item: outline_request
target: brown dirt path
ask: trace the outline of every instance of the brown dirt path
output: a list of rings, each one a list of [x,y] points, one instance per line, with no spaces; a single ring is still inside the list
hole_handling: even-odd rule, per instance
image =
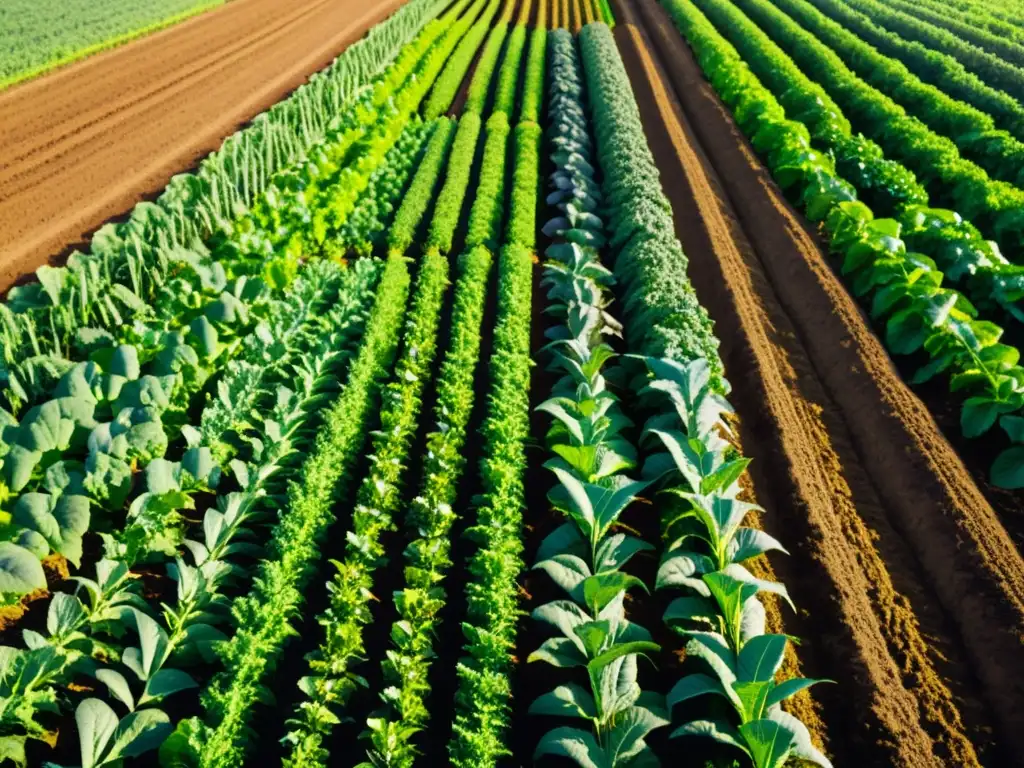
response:
[[[770,505],[765,524],[796,550],[793,557],[776,559],[798,604],[812,611],[803,617],[801,657],[813,673],[835,677],[840,685],[814,691],[824,706],[833,750],[851,764],[922,765],[970,765],[994,755],[990,722],[1000,721],[1006,745],[1020,720],[1024,565],[996,517],[920,402],[901,381],[854,303],[830,270],[814,238],[779,193],[705,81],[686,46],[654,0],[640,0],[644,24],[667,66],[667,78],[653,66],[633,8],[617,1],[617,37],[640,100],[645,125],[672,201],[696,288],[718,324],[727,369],[731,371],[748,452],[755,457],[757,495]]]
[[[249,119],[274,104],[402,4],[402,0],[293,0],[237,0],[183,23],[0,93],[0,291],[71,246],[80,246],[87,236],[107,219],[126,213],[139,199],[159,192],[173,174],[189,169]]]

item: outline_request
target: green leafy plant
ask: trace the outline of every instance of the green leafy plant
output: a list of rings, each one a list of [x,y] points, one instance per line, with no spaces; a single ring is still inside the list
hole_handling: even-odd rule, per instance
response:
[[[365,656],[362,631],[371,618],[368,604],[371,598],[374,574],[384,558],[383,534],[395,527],[394,518],[399,509],[410,443],[415,433],[422,402],[422,395],[437,350],[437,331],[448,282],[449,266],[447,258],[428,251],[423,257],[403,340],[403,350],[390,383],[384,392],[380,431],[374,435],[370,470],[359,485],[343,558],[335,563],[337,572],[329,583],[330,603],[318,622],[325,630],[323,639],[308,657],[311,672],[299,682],[304,696],[286,738],[290,751],[287,763],[296,767],[322,764],[329,755],[322,741],[339,719],[335,712],[343,707],[350,695],[361,685],[361,678],[350,669]]]

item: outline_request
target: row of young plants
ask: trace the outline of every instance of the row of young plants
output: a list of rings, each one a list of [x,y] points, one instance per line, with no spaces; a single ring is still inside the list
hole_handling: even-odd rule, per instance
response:
[[[374,442],[372,466],[359,491],[343,557],[329,586],[330,606],[317,621],[325,628],[326,638],[310,656],[311,674],[300,683],[305,697],[291,723],[289,766],[321,765],[328,755],[323,742],[363,680],[352,669],[367,656],[362,633],[374,617],[369,604],[375,572],[386,559],[385,536],[397,527],[395,520],[402,502],[408,452],[419,421],[422,394],[436,351],[438,325],[449,274],[448,260],[466,197],[481,127],[480,115],[471,111],[460,118],[423,247],[419,285],[390,399],[382,415],[383,428]],[[448,562],[442,543],[453,520],[450,509],[414,507],[405,521],[412,532],[433,526],[434,535],[412,543],[405,553],[415,561],[406,568],[412,587],[395,594],[399,618],[391,635],[396,647],[388,652],[382,670],[388,687],[378,695],[385,707],[366,720],[371,765],[409,765],[416,753],[412,739],[426,721],[426,672],[429,667],[429,641],[437,613],[445,600],[435,586]],[[469,343],[464,334],[474,335],[477,348],[490,255],[484,248],[482,253],[471,250],[466,257],[470,285],[459,279],[457,286],[470,296],[455,296],[454,341],[464,347]],[[448,397],[448,377],[469,375],[468,381],[457,382],[460,397],[472,386],[472,367],[466,371],[460,358],[458,373],[449,365],[442,369],[438,395]],[[447,471],[450,448],[438,467],[427,457],[426,483],[443,482],[442,493],[453,494],[452,478],[431,476],[431,469]],[[446,423],[445,430],[437,440],[453,440],[459,448],[466,425]],[[493,208],[501,199],[481,199],[478,194],[474,208],[490,210],[491,228],[495,227]],[[504,146],[500,125],[490,135]],[[478,70],[473,79],[489,77],[491,73]],[[471,404],[460,413],[467,420]],[[497,233],[484,233],[485,239],[493,239]],[[475,213],[478,221],[488,213]]]
[[[1020,103],[1024,90],[1015,68],[994,57],[982,56],[983,67],[968,68],[955,57],[936,48],[892,32],[863,13],[835,0],[811,0],[818,9],[853,32],[884,55],[900,60],[918,77],[932,85],[990,115],[998,127],[1006,130],[1017,139],[1024,139],[1024,108]],[[949,32],[936,31],[953,39],[942,47],[947,50],[965,44]],[[990,66],[996,73],[989,73]]]
[[[384,689],[377,694],[383,706],[366,721],[371,742],[370,761],[376,765],[411,766],[417,753],[414,737],[428,726],[431,716],[426,704],[430,691],[428,676],[436,654],[434,643],[440,620],[439,612],[448,598],[442,583],[452,565],[450,532],[459,514],[453,508],[464,467],[467,431],[474,402],[474,386],[488,278],[501,232],[509,126],[507,114],[496,110],[489,118],[478,185],[470,213],[465,252],[459,257],[449,347],[438,376],[434,419],[437,426],[426,438],[427,451],[420,490],[406,516],[405,586],[393,596],[397,615],[391,631],[392,646],[381,666]],[[520,50],[514,50],[514,32],[506,49],[500,82],[507,79],[506,70],[518,74]],[[490,81],[490,73],[478,69],[473,82],[479,77]]]
[[[859,135],[853,136],[849,123],[825,91],[806,76],[772,40],[737,8],[721,0],[695,0],[710,22],[735,46],[753,73],[770,89],[788,115],[806,124],[812,144],[833,157],[838,174],[852,183],[860,199],[879,216],[898,220],[907,248],[928,258],[920,268],[930,271],[938,270],[987,316],[999,320],[1006,316],[1024,322],[1024,267],[1010,264],[1002,255],[995,243],[984,240],[979,230],[952,211],[928,208],[929,197],[911,172],[899,164],[885,159],[880,147]],[[665,3],[675,13],[671,0]]]
[[[196,174],[176,175],[156,203],[140,202],[126,222],[104,226],[94,235],[89,254],[73,253],[65,267],[39,269],[40,288],[11,294],[21,299],[0,305],[0,345],[3,363],[2,379],[5,386],[10,368],[45,353],[68,356],[79,328],[115,329],[131,322],[137,316],[145,317],[152,290],[165,282],[167,254],[177,248],[193,248],[217,231],[230,230],[233,219],[262,193],[276,173],[302,160],[323,140],[345,106],[396,56],[400,48],[446,5],[449,0],[413,0],[372,30],[365,38],[349,47],[336,61],[290,97],[256,119],[205,160]]]
[[[870,300],[873,318],[885,326],[885,343],[891,354],[927,354],[928,362],[917,370],[912,381],[919,383],[941,374],[949,377],[950,390],[966,396],[961,408],[961,427],[966,437],[979,437],[999,425],[1013,444],[998,456],[990,474],[995,485],[1012,488],[1024,486],[1024,419],[1020,414],[1024,400],[1024,370],[1020,366],[1018,349],[998,342],[1003,330],[991,322],[975,319],[976,311],[960,292],[942,286],[942,275],[930,260],[909,250],[901,235],[901,223],[893,219],[876,219],[870,208],[856,199],[855,189],[838,175],[831,160],[812,150],[806,125],[786,118],[785,110],[745,64],[733,46],[722,36],[690,0],[665,0],[678,27],[695,52],[702,68],[780,185],[802,205],[809,220],[824,224],[831,250],[842,257],[842,269],[857,295]]]
[[[608,312],[614,276],[601,264],[598,247],[603,246],[602,197],[595,169],[592,143],[579,138],[589,136],[582,76],[571,34],[557,29],[549,37],[548,139],[555,170],[549,178],[549,203],[557,213],[542,229],[555,242],[547,248],[541,285],[547,288],[545,312],[556,320],[544,333],[549,342],[538,352],[548,369],[560,377],[537,409],[553,417],[544,442],[552,457],[544,465],[558,480],[546,497],[565,521],[544,538],[538,547],[533,568],[542,570],[566,597],[535,607],[531,616],[555,631],[526,660],[556,667],[546,676],[561,684],[530,703],[530,714],[570,720],[574,725],[554,727],[535,745],[534,760],[549,755],[570,758],[581,766],[643,764],[657,760],[644,740],[651,731],[669,723],[663,694],[641,690],[637,676],[641,657],[656,657],[661,649],[646,628],[626,618],[626,592],[650,591],[641,579],[623,569],[635,555],[655,549],[650,543],[628,532],[621,517],[648,485],[626,475],[638,467],[638,451],[627,435],[632,423],[608,382],[622,367],[608,340],[621,334],[621,324]],[[576,189],[588,184],[594,193],[581,200],[564,187],[567,180]]]
[[[517,579],[524,569],[522,535],[526,461],[525,448],[529,436],[530,330],[541,129],[531,118],[542,112],[547,13],[546,3],[540,2],[526,57],[521,117],[513,132],[513,164],[509,214],[498,259],[498,296],[492,351],[488,365],[489,384],[486,416],[482,427],[481,494],[475,501],[475,517],[466,534],[474,549],[467,562],[466,610],[462,624],[463,654],[456,667],[455,716],[448,748],[448,761],[459,768],[491,768],[510,753],[507,740],[511,716],[511,676],[519,610]]]
[[[815,72],[814,77],[844,111],[856,128],[879,143],[889,158],[899,161],[914,172],[937,202],[955,209],[998,243],[1012,261],[1019,257],[1021,236],[1024,231],[1024,191],[1006,182],[993,180],[977,165],[961,157],[954,141],[930,130],[917,118],[909,116],[892,98],[868,84],[848,68],[836,51],[845,51],[858,43],[857,37],[800,0],[780,0],[774,5],[764,0],[738,0],[737,5],[752,19],[806,72]],[[887,61],[876,53],[879,66]]]
[[[325,247],[325,254],[337,258],[349,253],[367,257],[383,250],[389,225],[420,162],[436,125],[432,122],[426,122],[414,116],[406,125],[396,144],[389,151],[383,163],[371,177],[368,185],[352,212],[339,231],[336,239],[332,239]]]
[[[384,535],[395,527],[395,517],[400,508],[411,443],[418,427],[423,395],[437,349],[437,333],[449,277],[448,259],[430,250],[422,256],[408,319],[402,337],[402,350],[383,396],[379,430],[374,432],[369,453],[371,466],[358,487],[341,557],[334,564],[336,571],[328,585],[328,608],[316,618],[324,633],[313,652],[308,655],[309,673],[298,683],[303,696],[292,719],[288,720],[286,765],[298,767],[325,765],[330,755],[324,743],[362,679],[351,668],[365,657],[363,631],[373,618],[370,606],[375,575],[385,559]]]
[[[949,18],[954,18],[975,28],[982,29],[1018,46],[1024,44],[1024,30],[1018,25],[1010,23],[988,13],[984,7],[964,6],[945,5],[934,0],[915,0],[914,4],[935,13],[940,13]]]
[[[448,160],[444,182],[434,203],[434,211],[424,242],[425,250],[447,256],[453,247],[455,232],[460,219],[475,158],[477,145],[482,126],[481,117],[474,113],[467,113],[460,117]]]
[[[907,2],[907,0],[892,0],[892,7],[907,14],[912,14],[919,24],[940,28],[950,31],[959,38],[982,50],[1020,67],[1024,66],[1024,49],[1017,34],[996,33],[972,23],[956,15],[952,16],[937,10],[922,2]]]
[[[490,33],[492,23],[502,3],[509,4],[510,0],[489,0],[479,17],[447,61],[443,72],[431,93],[423,111],[425,118],[429,120],[440,116],[449,110],[476,56],[477,51]]]
[[[130,712],[122,721],[104,701],[86,699],[79,704],[77,720],[82,739],[83,765],[121,758],[119,751],[156,747],[169,729],[166,715],[157,708],[165,696],[197,686],[181,666],[210,656],[210,644],[225,636],[217,626],[225,620],[223,588],[238,580],[250,567],[242,564],[261,551],[248,529],[267,516],[266,496],[275,492],[316,420],[316,413],[353,352],[379,270],[370,262],[345,272],[330,264],[311,270],[277,307],[277,313],[245,342],[260,353],[245,361],[233,361],[215,399],[209,403],[180,463],[156,459],[146,471],[150,494],[154,523],[162,513],[176,524],[176,546],[165,548],[162,541],[110,553],[96,564],[96,579],[76,575],[77,593],[55,592],[50,603],[45,633],[23,630],[25,649],[6,647],[1,719],[6,732],[5,753],[23,755],[25,738],[48,739],[45,716],[65,709],[76,697],[67,686],[84,676],[104,685]],[[142,561],[151,570],[163,562],[177,589],[177,603],[166,596],[159,611],[140,596],[142,583],[133,569]],[[84,736],[103,722],[127,733],[136,721],[150,722],[145,740],[112,739],[103,725],[104,739],[91,742]],[[197,495],[218,486],[219,494],[203,513],[201,529],[177,515],[177,508],[195,508]],[[192,566],[177,551],[182,545],[191,552]],[[75,470],[58,473],[74,484]],[[138,697],[131,692],[140,683],[145,686]],[[131,646],[133,629],[141,645]]]
[[[325,242],[334,241],[371,178],[418,108],[454,49],[469,29],[476,14],[483,6],[483,0],[461,0],[444,16],[428,24],[417,38],[405,48],[362,103],[349,111],[347,118],[351,124],[339,141],[320,157],[289,176],[282,175],[277,184],[250,215],[237,223],[233,237],[223,243],[218,250],[250,257],[268,279],[293,273],[304,258],[322,253]]]
[[[483,114],[492,91],[491,86],[491,77],[496,68],[503,51],[506,37],[508,33],[514,3],[510,2],[504,6],[501,14],[491,29],[488,35],[479,59],[476,64],[475,72],[482,72],[481,78],[474,76],[471,81],[463,111]]]
[[[560,686],[531,704],[533,713],[587,720],[591,729],[559,727],[544,736],[536,753],[567,756],[581,765],[624,765],[656,761],[645,741],[647,734],[670,723],[673,709],[683,720],[671,735],[708,737],[744,754],[754,766],[780,766],[794,758],[829,767],[829,761],[812,744],[806,727],[780,708],[783,700],[813,683],[802,679],[776,681],[788,637],[766,633],[759,591],[786,595],[783,585],[755,579],[741,561],[782,548],[770,535],[742,524],[757,505],[739,501],[739,480],[749,463],[727,442],[728,382],[715,376],[702,351],[717,345],[714,341],[679,348],[674,359],[631,354],[610,364],[622,366],[615,377],[636,395],[635,406],[649,415],[639,442],[648,451],[639,483],[623,474],[639,465],[637,449],[624,437],[631,425],[600,372],[614,355],[604,338],[619,331],[606,309],[614,276],[600,264],[594,245],[605,242],[602,219],[565,199],[563,211],[547,228],[569,242],[552,247],[547,280],[554,302],[564,302],[568,325],[552,334],[555,369],[568,371],[542,408],[557,418],[547,438],[557,457],[548,463],[561,482],[548,497],[571,520],[544,539],[537,562],[571,598],[537,608],[534,615],[563,631],[530,657],[562,667],[585,667],[590,690],[573,682]],[[557,80],[560,150],[554,156],[558,174],[595,181],[594,158],[632,146],[631,160],[605,173],[598,195],[611,232],[635,215],[628,197],[612,202],[637,174],[654,181],[648,200],[663,194],[623,66],[608,27],[596,23],[583,29],[581,40],[597,148],[577,138],[590,135],[582,101],[583,85],[570,36],[553,32],[552,46],[564,51]],[[685,590],[667,606],[665,622],[687,640],[686,674],[665,696],[638,686],[638,657],[660,651],[647,630],[628,620],[622,602],[627,590],[645,585],[621,567],[652,546],[618,527],[619,517],[637,494],[654,490],[664,545],[655,587]],[[656,215],[645,224],[631,223],[632,238],[661,239]],[[733,706],[731,716],[705,699],[716,694]],[[596,99],[597,89],[611,86],[617,100]],[[639,363],[640,372],[633,381],[628,366]],[[628,246],[611,247],[617,261]],[[711,335],[710,326],[701,323],[696,332]]]
[[[971,104],[970,100],[960,101],[948,94],[946,81],[931,84],[918,77],[898,58],[887,57],[853,33],[846,31],[844,44],[833,49],[853,71],[867,82],[888,94],[910,114],[917,117],[932,130],[953,140],[962,154],[975,162],[994,178],[1020,185],[1024,169],[1024,146],[1017,135],[1024,126],[1015,122],[1016,133],[997,129],[997,123],[993,116]],[[1019,120],[1021,109],[1017,103],[1014,118]]]
[[[441,117],[433,121],[435,128],[414,176],[388,231],[387,238],[389,254],[401,256],[412,246],[417,237],[424,219],[437,193],[456,132],[457,124],[453,118]]]
[[[641,434],[640,447],[647,450],[641,478],[658,492],[663,550],[655,588],[682,589],[684,595],[670,602],[664,617],[669,627],[687,640],[687,674],[666,694],[666,707],[684,720],[670,735],[710,738],[733,751],[741,751],[756,768],[775,768],[795,759],[829,767],[830,761],[813,745],[805,725],[782,709],[781,702],[815,683],[804,679],[777,680],[789,637],[765,632],[765,612],[757,594],[770,592],[789,601],[784,585],[755,578],[742,562],[783,547],[773,537],[743,523],[758,506],[740,500],[740,479],[749,463],[727,440],[732,433],[724,415],[733,412],[726,399],[729,383],[714,372],[722,370],[721,361],[705,358],[706,350],[718,348],[709,322],[695,322],[690,346],[680,346],[673,356],[659,356],[659,343],[630,346],[646,367],[628,389],[640,393],[636,406],[649,416]],[[622,62],[609,29],[599,24],[585,28],[580,36],[589,92],[609,88],[618,98],[591,104],[598,159],[615,154],[630,155],[619,167],[607,168],[601,162],[608,228],[614,232],[626,225],[633,230],[632,240],[664,238],[658,214],[639,224],[633,202],[620,194],[638,177],[652,180],[648,199],[665,199]],[[719,696],[731,706],[731,713],[723,717],[719,708],[705,699],[700,707],[690,701],[708,695]],[[631,247],[627,243],[614,248],[616,267]],[[676,274],[689,286],[684,261]],[[622,294],[629,300],[629,287]]]
[[[411,278],[405,260],[393,256],[386,260],[366,329],[342,390],[331,405],[321,404],[323,422],[296,481],[288,483],[287,493],[273,498],[281,509],[247,595],[231,600],[230,611],[236,630],[227,642],[217,644],[214,649],[223,670],[217,673],[200,696],[205,715],[182,720],[161,748],[161,764],[179,766],[228,766],[241,764],[253,746],[249,726],[258,705],[270,701],[267,679],[281,659],[287,641],[296,633],[292,624],[305,602],[305,592],[320,560],[320,551],[340,500],[346,498],[353,481],[353,472],[371,425],[376,422],[376,405],[380,391],[396,357]]]

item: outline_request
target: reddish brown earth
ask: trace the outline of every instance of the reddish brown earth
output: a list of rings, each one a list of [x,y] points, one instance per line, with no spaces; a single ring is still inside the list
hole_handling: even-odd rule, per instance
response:
[[[401,0],[237,0],[160,32],[0,93],[0,291],[71,246],[78,246],[107,219],[126,213],[140,198],[157,194],[173,174],[188,170],[248,120],[280,100],[401,4]]]
[[[815,701],[795,705],[830,751],[848,764],[893,766],[1019,764],[1024,757],[1010,747],[1023,722],[1024,563],[992,508],[920,400],[906,387],[858,308],[828,264],[813,230],[789,206],[711,89],[678,33],[656,1],[615,2],[617,40],[639,101],[644,126],[675,213],[678,234],[691,261],[690,273],[700,298],[716,322],[747,454],[753,457],[751,481],[765,512],[763,524],[791,548],[792,556],[772,559],[801,613],[782,612],[787,630],[805,638],[798,652],[804,675],[836,679],[837,685],[814,688]]]

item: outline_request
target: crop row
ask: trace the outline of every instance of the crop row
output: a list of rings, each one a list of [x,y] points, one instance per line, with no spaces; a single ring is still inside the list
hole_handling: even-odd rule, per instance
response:
[[[493,20],[503,0],[490,0],[482,9],[482,13],[446,62],[444,70],[438,80],[424,108],[424,115],[428,120],[438,117],[448,111],[481,45],[488,34]],[[467,18],[471,19],[475,14],[471,12]]]
[[[540,408],[556,418],[546,440],[555,457],[548,464],[559,480],[548,499],[568,520],[541,543],[537,563],[570,598],[539,606],[533,616],[560,631],[529,657],[579,674],[589,685],[566,682],[532,703],[532,713],[586,722],[589,728],[556,727],[543,737],[535,754],[568,756],[580,765],[625,765],[653,759],[644,737],[669,723],[673,707],[687,718],[671,735],[711,737],[759,765],[769,751],[776,766],[793,756],[828,767],[829,761],[812,745],[806,727],[781,709],[780,702],[813,683],[807,680],[776,681],[788,638],[766,634],[759,591],[786,595],[783,585],[754,578],[741,562],[782,546],[768,535],[741,523],[757,506],[737,500],[740,478],[749,463],[727,443],[728,382],[714,374],[702,351],[717,347],[708,322],[699,316],[668,357],[633,355],[616,360],[607,342],[621,327],[606,311],[616,276],[600,264],[597,248],[606,244],[617,265],[626,256],[645,262],[662,251],[631,251],[634,240],[676,245],[675,276],[689,289],[681,247],[664,227],[671,219],[622,62],[607,26],[596,24],[585,27],[580,37],[597,147],[592,146],[583,104],[583,85],[570,36],[558,31],[551,35],[555,165],[551,198],[561,212],[544,230],[565,241],[550,248],[545,280],[555,317],[565,317],[566,326],[550,330],[547,352],[555,370],[566,373]],[[622,568],[655,547],[633,535],[638,525],[618,526],[636,495],[654,490],[663,551],[655,588],[685,590],[667,609],[665,621],[687,640],[686,674],[666,696],[639,688],[638,658],[660,652],[649,630],[626,618],[625,592],[647,590],[645,583]],[[661,340],[631,333],[626,315],[627,348],[640,354],[659,347]],[[626,403],[612,395],[602,371],[613,368],[634,399]],[[624,408],[649,417],[637,446],[627,438],[630,421]],[[640,482],[623,474],[640,465],[638,447],[647,449]],[[706,695],[722,697],[733,712],[724,719]],[[581,198],[570,194],[590,182],[598,186]],[[618,283],[626,307],[633,289]],[[646,193],[637,195],[636,178],[647,179]],[[689,312],[691,288],[678,309]],[[626,240],[612,246],[617,233],[629,232]],[[603,200],[604,221],[594,214]],[[604,157],[620,158],[606,168]]]
[[[998,126],[1008,131],[1018,139],[1024,138],[1024,109],[1018,101],[1024,94],[1018,70],[998,59],[990,62],[984,56],[980,65],[967,66],[955,57],[927,45],[892,32],[863,13],[835,0],[811,0],[818,9],[850,30],[881,53],[900,60],[918,77],[957,98],[992,116]],[[964,44],[952,34],[936,31],[951,38],[943,48],[949,50]]]
[[[992,471],[993,482],[1004,487],[1019,487],[1024,481],[1024,449],[1020,427],[1024,422],[1019,414],[1024,403],[1024,372],[1019,365],[1019,350],[998,342],[1003,330],[990,322],[973,319],[977,313],[961,293],[942,286],[942,274],[929,259],[908,251],[898,220],[876,219],[867,205],[856,200],[854,188],[839,176],[828,159],[812,152],[806,126],[786,118],[782,107],[745,64],[737,52],[689,0],[665,0],[678,27],[693,48],[705,72],[779,182],[799,199],[811,221],[824,222],[832,250],[843,257],[842,268],[859,296],[872,298],[872,315],[880,322],[885,321],[885,344],[894,354],[910,354],[923,349],[930,361],[914,375],[917,383],[941,374],[949,375],[951,391],[967,394],[960,416],[964,435],[975,438],[999,424],[1014,444],[998,457]]]
[[[951,17],[918,0],[911,2],[904,0],[892,0],[892,7],[906,13],[912,14],[923,24],[948,30],[957,37],[987,52],[1019,67],[1024,65],[1024,52],[1019,35],[1014,32],[1012,27],[1001,29],[1002,34],[993,32],[956,16]]]
[[[508,753],[507,736],[511,711],[511,674],[519,608],[516,580],[522,571],[522,510],[524,503],[525,444],[529,436],[530,342],[532,270],[539,169],[540,127],[528,118],[540,113],[542,93],[537,92],[538,76],[542,86],[545,44],[545,5],[542,1],[527,53],[522,118],[513,131],[513,172],[509,216],[498,260],[498,299],[492,351],[488,367],[490,382],[485,420],[482,428],[483,454],[480,469],[483,493],[477,505],[475,523],[465,531],[475,548],[467,563],[466,612],[462,627],[464,637],[463,658],[458,662],[453,731],[448,750],[450,763],[461,768],[488,768]]]
[[[838,174],[851,182],[858,195],[878,215],[891,217],[900,223],[901,234],[910,249],[931,259],[930,271],[939,270],[988,316],[1023,321],[1024,268],[1009,264],[994,245],[984,240],[978,230],[953,212],[928,208],[928,195],[907,168],[885,158],[880,148],[869,140],[853,135],[843,113],[822,88],[811,81],[771,39],[737,8],[720,0],[695,0],[710,21],[733,43],[752,71],[774,95],[789,115],[795,116],[807,126],[812,144],[835,158]]]
[[[918,119],[910,116],[891,98],[867,84],[846,66],[838,55],[823,42],[839,50],[856,43],[857,38],[810,6],[791,0],[780,0],[776,6],[762,0],[740,0],[736,3],[806,72],[814,72],[814,79],[821,83],[858,129],[879,143],[890,158],[901,162],[915,173],[937,201],[950,205],[996,241],[1013,259],[1018,255],[1021,229],[1024,225],[1019,213],[1024,202],[1024,192],[1008,183],[990,179],[982,169],[961,157],[953,141],[930,130]],[[814,35],[795,22],[788,13],[813,30]]]

